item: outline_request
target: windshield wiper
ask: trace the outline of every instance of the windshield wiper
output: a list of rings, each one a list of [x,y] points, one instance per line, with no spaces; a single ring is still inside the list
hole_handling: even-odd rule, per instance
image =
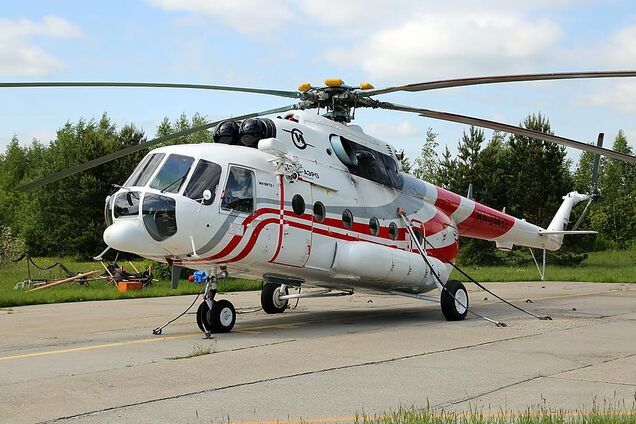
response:
[[[185,179],[188,174],[189,171],[187,172],[176,180],[172,182],[166,186],[159,192],[164,193],[168,190],[168,189],[172,187],[176,184],[180,182],[182,183]]]

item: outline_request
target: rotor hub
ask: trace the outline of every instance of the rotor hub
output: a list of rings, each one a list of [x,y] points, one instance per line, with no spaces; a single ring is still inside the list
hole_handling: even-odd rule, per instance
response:
[[[347,123],[353,121],[356,107],[377,107],[378,103],[376,100],[361,95],[359,91],[374,88],[370,83],[362,83],[359,88],[346,85],[339,79],[327,79],[324,87],[311,87],[308,83],[304,83],[299,86],[299,90],[303,101],[298,107],[302,109],[326,109],[326,113],[323,116],[334,121]]]

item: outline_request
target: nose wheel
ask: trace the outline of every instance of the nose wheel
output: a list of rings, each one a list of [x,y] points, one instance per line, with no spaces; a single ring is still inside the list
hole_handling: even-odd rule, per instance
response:
[[[226,333],[231,331],[235,324],[236,320],[236,312],[232,303],[225,299],[215,300],[215,296],[217,292],[216,287],[216,283],[211,278],[206,285],[204,300],[199,306],[197,310],[196,317],[197,324],[201,331],[207,334],[214,333]]]

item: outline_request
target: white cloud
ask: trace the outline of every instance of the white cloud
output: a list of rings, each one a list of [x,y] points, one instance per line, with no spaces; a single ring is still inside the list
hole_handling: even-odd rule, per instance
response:
[[[366,125],[365,132],[376,137],[389,140],[397,138],[409,138],[418,136],[423,134],[422,130],[409,121],[402,121],[398,123],[376,122]]]
[[[610,107],[624,113],[636,113],[636,82],[632,81],[618,83],[589,95],[580,97],[583,101],[592,106],[603,107]]]
[[[31,39],[35,37],[58,38],[77,38],[82,36],[81,30],[64,19],[53,16],[46,16],[39,22],[26,19],[12,20],[5,18],[0,18],[0,75],[40,75],[66,67],[64,63],[59,59],[48,53]]]
[[[256,35],[268,35],[280,28],[281,25],[293,18],[293,13],[284,0],[233,0],[229,1],[219,0],[145,0],[150,4],[168,11],[181,11],[199,14],[204,14],[218,19],[242,33]]]
[[[556,23],[544,19],[532,21],[515,14],[497,13],[471,13],[465,14],[451,13],[420,14],[399,25],[377,32],[365,43],[345,48],[341,47],[327,52],[327,59],[335,64],[354,66],[359,64],[372,79],[405,80],[421,81],[426,78],[461,76],[484,73],[502,73],[518,69],[529,70],[537,62],[552,54],[561,36],[561,31]]]
[[[605,62],[617,67],[623,66],[632,68],[636,67],[636,25],[620,29],[613,34],[612,35],[607,43],[599,49],[599,54],[606,58]]]

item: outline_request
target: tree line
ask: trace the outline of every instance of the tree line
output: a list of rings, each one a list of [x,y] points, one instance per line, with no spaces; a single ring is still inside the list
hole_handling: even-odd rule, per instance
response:
[[[458,141],[456,155],[452,155],[447,147],[438,155],[438,136],[430,127],[427,132],[420,155],[412,161],[406,157],[402,162],[402,168],[416,176],[465,196],[472,183],[474,199],[487,205],[544,227],[548,225],[562,202],[562,196],[573,190],[585,193],[592,193],[592,169],[595,154],[584,152],[575,164],[567,158],[565,147],[516,135],[505,135],[496,131],[488,141],[483,130],[471,126]],[[564,262],[580,262],[584,257],[572,258],[572,252],[612,249],[624,249],[636,247],[636,167],[621,161],[602,157],[600,162],[597,188],[601,196],[592,205],[580,228],[598,231],[598,235],[566,237],[561,259],[568,257]],[[494,264],[509,261],[512,255],[496,255],[494,243],[467,239],[462,241],[461,259],[466,263]],[[549,120],[541,114],[531,114],[519,126],[538,131],[552,134]],[[613,140],[612,149],[623,153],[634,154],[622,129]],[[585,208],[583,203],[574,209],[571,219],[573,224]]]
[[[111,184],[122,184],[146,152],[142,151],[29,192],[17,191],[17,187],[57,171],[147,140],[144,131],[132,125],[116,126],[106,114],[99,119],[67,123],[57,131],[55,139],[48,146],[36,140],[25,146],[15,136],[0,157],[0,251],[5,245],[25,247],[32,256],[74,256],[80,258],[90,257],[103,250],[104,210],[105,197],[117,190]],[[590,192],[593,155],[585,152],[576,165],[567,160],[564,147],[515,135],[509,136],[495,132],[488,141],[483,130],[472,127],[459,140],[456,154],[452,155],[447,147],[438,155],[439,137],[430,127],[423,141],[420,157],[401,161],[404,171],[465,196],[469,185],[473,185],[475,199],[490,206],[546,227],[560,205],[562,196],[573,189],[583,192]],[[593,205],[581,228],[599,230],[599,235],[568,240],[567,250],[585,249],[630,248],[636,241],[636,167],[616,160],[602,158],[599,179],[600,200]],[[490,263],[497,260],[493,243],[465,240],[462,247],[467,261]],[[205,119],[198,114],[190,118],[183,115],[174,121],[165,118],[157,127],[157,137],[205,123]],[[549,119],[539,114],[528,116],[521,126],[544,132],[551,132]],[[212,131],[202,131],[173,141],[172,144],[212,142]],[[614,140],[613,150],[633,154],[624,134],[621,130]]]
[[[5,246],[24,246],[32,256],[73,256],[79,258],[87,258],[98,254],[104,247],[102,235],[106,225],[104,215],[105,198],[117,190],[112,184],[123,184],[147,151],[141,151],[28,192],[16,190],[21,185],[44,177],[54,172],[146,141],[145,132],[131,124],[118,128],[105,113],[99,120],[81,120],[76,123],[68,122],[58,130],[55,139],[47,146],[34,139],[30,145],[22,145],[15,135],[0,158],[0,227],[5,227],[3,240],[0,240],[0,250]],[[189,119],[184,115],[171,123],[166,117],[157,127],[157,135],[161,136],[202,124],[206,120],[198,114]],[[213,141],[211,131],[203,131],[184,137],[175,139],[169,144],[197,143]]]

